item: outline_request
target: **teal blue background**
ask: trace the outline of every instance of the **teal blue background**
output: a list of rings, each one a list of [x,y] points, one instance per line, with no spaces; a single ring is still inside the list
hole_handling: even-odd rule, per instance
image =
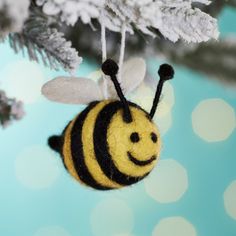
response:
[[[176,67],[176,78],[172,83],[175,90],[175,105],[173,111],[173,123],[171,128],[163,138],[165,148],[162,153],[162,158],[172,157],[184,166],[188,173],[189,188],[179,201],[167,204],[158,203],[146,194],[143,182],[131,188],[113,192],[103,193],[91,190],[81,186],[69,177],[59,159],[57,163],[62,172],[59,177],[51,187],[40,190],[33,190],[26,187],[17,180],[15,173],[15,159],[25,148],[37,145],[46,146],[46,140],[51,135],[60,132],[69,120],[83,108],[75,106],[52,103],[43,98],[38,102],[24,106],[27,114],[22,121],[16,122],[5,130],[0,130],[0,236],[32,236],[39,228],[54,225],[60,226],[67,230],[71,236],[86,236],[93,235],[91,223],[91,213],[100,201],[114,197],[126,202],[133,212],[134,218],[134,226],[131,234],[135,236],[144,236],[151,235],[156,224],[163,218],[173,216],[182,216],[193,224],[199,236],[236,236],[236,221],[227,214],[224,208],[223,195],[226,188],[236,177],[236,131],[226,141],[213,143],[204,142],[193,132],[191,120],[192,111],[201,100],[212,98],[222,98],[235,109],[236,105],[236,89],[229,89],[214,81],[186,69]],[[235,11],[226,8],[219,18],[221,37],[236,33],[235,24],[236,18]],[[22,59],[21,55],[15,55],[6,43],[0,45],[0,68],[4,68],[8,63]],[[85,60],[78,71],[78,75],[87,75],[98,67],[93,63]],[[41,65],[41,70],[47,79],[66,73],[61,71],[57,72],[49,70]],[[149,63],[149,69],[153,74],[156,69],[157,62],[152,60]],[[113,220],[108,219],[107,228]],[[2,75],[0,69],[0,83]]]

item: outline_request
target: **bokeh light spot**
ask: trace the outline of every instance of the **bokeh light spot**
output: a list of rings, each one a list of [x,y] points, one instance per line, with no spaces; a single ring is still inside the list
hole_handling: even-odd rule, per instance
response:
[[[231,216],[234,219],[236,220],[236,180],[234,180],[226,189],[224,193],[224,204],[226,211],[230,217]]]
[[[96,236],[105,236],[118,235],[127,234],[131,232],[134,224],[133,213],[129,206],[123,201],[115,198],[116,199],[111,199],[105,200],[101,202],[96,206],[91,215],[91,223],[93,234]]]
[[[33,146],[26,149],[22,151],[16,159],[15,164],[15,170],[16,176],[19,182],[25,186],[32,189],[41,189],[49,187],[56,181],[60,173],[60,166],[59,162],[60,160],[49,148],[38,146]]]
[[[4,70],[2,83],[4,88],[9,96],[17,98],[17,99],[22,101],[27,104],[30,104],[35,102],[40,98],[41,94],[41,88],[44,82],[44,76],[40,67],[37,63],[22,59],[22,60],[9,64]]]
[[[37,230],[33,236],[70,236],[70,234],[63,228],[59,226],[51,226],[47,227],[44,227]]]
[[[152,234],[152,236],[195,236],[197,235],[195,227],[188,221],[185,218],[181,217],[168,217],[170,218],[165,218],[160,221],[156,226]]]
[[[146,192],[149,195],[158,202],[163,203],[177,202],[183,195],[186,191],[188,187],[188,178],[186,169],[180,164],[176,161],[172,159],[168,159],[166,160],[161,160],[153,172],[144,180]]]
[[[226,140],[231,134],[235,128],[236,124],[235,112],[231,106],[221,99],[209,99],[201,102],[197,105],[192,114],[192,123],[194,132],[202,139],[208,142],[216,142]]]

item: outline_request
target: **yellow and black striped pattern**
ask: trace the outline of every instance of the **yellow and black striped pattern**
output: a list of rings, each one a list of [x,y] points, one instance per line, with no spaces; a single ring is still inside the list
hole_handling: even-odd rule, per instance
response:
[[[119,101],[104,100],[104,101],[92,103],[68,125],[64,133],[64,140],[62,154],[65,165],[70,174],[77,180],[82,183],[93,188],[103,190],[115,189],[136,183],[148,175],[155,165],[160,152],[160,136],[157,128],[153,122],[149,119],[148,114],[135,104],[129,103],[130,108],[133,120],[131,123],[124,123],[122,113],[122,103]],[[140,141],[136,143],[131,143],[130,136],[134,131],[140,135]],[[150,136],[151,132],[157,134],[157,142],[153,142]]]

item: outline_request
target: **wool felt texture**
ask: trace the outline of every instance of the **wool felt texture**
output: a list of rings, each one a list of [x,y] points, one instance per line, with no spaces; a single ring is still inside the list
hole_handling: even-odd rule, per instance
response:
[[[84,185],[100,190],[105,190],[116,189],[136,183],[147,176],[157,163],[161,145],[159,132],[156,126],[150,119],[149,115],[137,105],[128,101],[132,117],[132,123],[127,123],[123,121],[123,105],[120,101],[108,100],[103,100],[105,101],[92,103],[73,120],[68,125],[62,135],[63,142],[61,155],[68,171],[74,178]],[[132,133],[138,133],[139,139],[136,143],[131,140]],[[152,134],[156,134],[157,139],[156,143],[152,139]]]
[[[43,85],[41,93],[49,99],[49,100],[56,101],[61,103],[70,104],[89,104],[91,101],[102,100],[103,98],[102,92],[97,84],[92,80],[86,78],[66,77],[58,77]]]
[[[116,189],[136,183],[146,177],[152,170],[158,161],[161,147],[160,135],[157,126],[152,122],[152,118],[155,113],[157,107],[164,82],[165,81],[173,78],[174,72],[173,68],[169,65],[165,64],[161,66],[158,72],[160,77],[152,108],[149,114],[137,105],[126,100],[116,76],[120,67],[111,59],[107,59],[102,66],[103,73],[111,78],[118,96],[120,100],[104,100],[90,103],[74,120],[69,123],[62,133],[61,137],[52,136],[49,140],[49,145],[55,150],[61,154],[65,166],[69,173],[78,181],[87,186],[100,190],[105,190]]]
[[[132,116],[132,122],[128,123],[124,122],[122,118],[122,108],[118,109],[116,113],[115,112],[113,116],[107,130],[107,142],[109,146],[109,152],[113,160],[115,160],[116,166],[118,170],[129,177],[131,176],[136,178],[141,179],[152,170],[156,163],[157,159],[147,165],[143,166],[138,165],[132,162],[128,157],[129,152],[133,157],[139,161],[147,161],[153,157],[153,156],[158,157],[160,152],[160,142],[154,143],[151,138],[151,132],[155,133],[156,135],[160,137],[160,135],[156,126],[153,122],[149,120],[146,113],[139,109],[138,106],[129,103],[130,108]],[[134,144],[130,139],[130,135],[134,132],[138,133],[140,140]],[[130,177],[126,179],[130,181]]]
[[[105,187],[103,186],[96,182],[96,181],[91,175],[86,164],[85,163],[85,158],[83,149],[82,136],[82,130],[84,122],[89,112],[95,107],[97,103],[95,102],[91,104],[73,120],[66,130],[66,134],[64,138],[63,153],[63,158],[70,174],[74,177],[80,182],[93,188],[101,190],[107,190],[111,188]]]
[[[155,95],[153,102],[153,104],[150,113],[150,117],[153,118],[155,114],[160,98],[162,89],[165,81],[172,79],[174,76],[174,70],[172,66],[168,64],[162,64],[159,69],[158,72],[160,78]]]
[[[71,132],[73,127],[76,120],[76,117],[74,120],[70,122],[66,129],[64,133],[63,140],[64,141],[61,155],[65,166],[69,173],[78,181],[82,184],[84,184],[84,183],[80,178],[74,166],[74,162],[72,157],[71,144]]]
[[[135,90],[139,85],[144,80],[146,72],[146,64],[145,62],[142,58],[136,57],[125,62],[120,70],[120,75],[119,80],[118,80],[121,86],[124,95],[126,95]],[[107,97],[104,97],[104,99],[117,99],[118,97],[117,93],[111,80],[108,79],[104,77],[103,77],[99,79],[98,83],[103,93],[103,94],[107,94]],[[106,86],[103,85],[106,80]]]
[[[63,141],[64,136],[63,135],[61,136],[54,135],[54,136],[49,137],[48,142],[49,147],[56,152],[60,154],[62,153],[62,149]],[[63,158],[62,157],[63,164],[66,169],[67,169],[67,166],[66,166]]]
[[[49,99],[49,100],[67,104],[84,104],[86,105],[94,101],[98,101],[109,98],[116,99],[118,98],[118,96],[113,83],[110,79],[103,77],[98,80],[98,83],[88,78],[76,77],[58,77],[44,84],[41,90],[42,94]],[[133,58],[125,62],[120,73],[120,82],[123,94],[125,95],[128,94],[135,89],[144,79],[146,71],[146,65],[145,61],[141,58]],[[105,87],[104,82],[106,82],[106,86]]]
[[[62,142],[61,136],[59,136],[53,135],[55,136],[51,136],[48,140],[48,144],[50,148],[59,153],[61,152]]]
[[[111,59],[107,59],[102,65],[102,69],[105,75],[109,75],[114,85],[118,95],[123,105],[123,111],[124,109],[123,116],[123,120],[128,123],[132,122],[132,118],[130,110],[126,99],[123,93],[119,83],[116,76],[118,72],[119,68],[117,64]]]

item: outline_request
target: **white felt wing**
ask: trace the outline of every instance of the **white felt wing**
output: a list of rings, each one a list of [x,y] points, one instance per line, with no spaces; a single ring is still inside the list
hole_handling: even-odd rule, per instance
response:
[[[124,94],[127,94],[131,92],[139,86],[144,79],[145,78],[146,70],[146,64],[144,59],[140,58],[136,57],[138,58],[133,58],[124,63],[122,70],[121,77],[121,86]]]
[[[64,77],[58,77],[43,85],[42,90],[42,94],[50,100],[62,103],[71,104],[88,104],[93,101],[102,100],[103,98],[102,93],[99,87],[95,82],[91,80],[86,78]]]
[[[119,80],[124,95],[128,94],[138,87],[144,79],[145,78],[146,70],[146,64],[144,59],[137,57],[138,58],[133,58],[125,62],[123,65],[121,73],[120,82]],[[107,81],[107,94],[109,98],[117,98],[117,93],[116,93],[114,85],[109,78],[108,76],[106,79]],[[106,87],[104,87],[103,79],[99,80],[99,84],[104,94],[106,91],[105,92]]]

